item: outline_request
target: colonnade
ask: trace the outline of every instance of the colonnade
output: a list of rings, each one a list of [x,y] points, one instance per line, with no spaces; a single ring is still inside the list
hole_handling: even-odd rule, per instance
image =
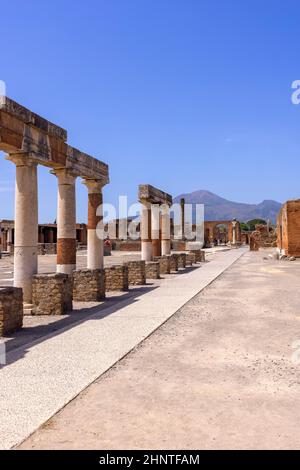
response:
[[[141,246],[142,260],[147,261],[152,261],[155,256],[163,256],[171,254],[170,213],[170,208],[172,204],[172,197],[169,195],[149,185],[139,185],[139,198],[141,205]]]
[[[10,154],[6,157],[16,165],[15,205],[15,232],[14,255],[14,287],[22,287],[24,303],[30,304],[32,299],[32,276],[38,272],[38,190],[37,163],[31,160],[29,155]],[[50,171],[57,177],[58,187],[57,224],[57,272],[70,275],[76,268],[76,196],[75,185],[78,175],[72,170],[63,168]],[[103,241],[100,237],[103,232],[102,201],[103,203],[102,188],[107,182],[101,179],[84,179],[84,183],[88,189],[88,231],[87,264],[88,269],[103,269]]]

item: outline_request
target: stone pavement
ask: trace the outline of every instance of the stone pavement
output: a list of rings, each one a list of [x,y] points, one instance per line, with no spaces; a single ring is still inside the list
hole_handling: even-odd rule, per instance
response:
[[[11,350],[7,355],[7,365],[1,369],[0,406],[0,448],[4,449],[11,448],[27,437],[90,384],[159,327],[179,309],[216,278],[241,256],[246,252],[245,247],[240,249],[219,253],[209,262],[197,267],[182,271],[177,275],[166,276],[165,279],[154,281],[148,290],[141,293],[132,289],[132,295],[111,306],[100,309],[86,318],[49,334],[33,342]]]
[[[98,379],[22,444],[20,449],[287,449],[299,449],[300,445],[300,362],[299,295],[300,261],[282,262],[263,258],[269,251],[262,250],[257,253],[248,252],[209,286],[197,295],[128,355]]]

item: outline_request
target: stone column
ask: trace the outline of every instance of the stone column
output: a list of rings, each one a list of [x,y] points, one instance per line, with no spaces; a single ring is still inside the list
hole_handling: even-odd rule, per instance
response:
[[[13,242],[13,235],[12,228],[9,228],[7,234],[7,250],[10,254],[13,250],[12,248]]]
[[[18,155],[14,154],[6,157],[16,164],[15,210],[15,235],[14,258],[14,286],[22,288],[23,292],[23,298],[25,303],[31,304],[32,300],[32,279],[33,275],[37,274],[38,266],[38,253],[37,249],[38,241],[38,207],[37,164],[31,161],[30,158],[24,155]]]
[[[181,213],[181,222],[182,236],[182,240],[185,240],[185,199],[183,198],[180,199]]]
[[[170,209],[168,205],[164,204],[162,207],[162,241],[161,243],[162,255],[169,255],[171,252],[170,230]]]
[[[161,256],[161,251],[160,230],[160,206],[157,204],[153,204],[151,207],[151,227],[152,249],[152,253],[153,257],[160,256]]]
[[[141,250],[142,260],[147,261],[152,261],[153,259],[152,239],[151,236],[151,205],[152,204],[145,200],[141,202],[141,225],[140,223],[141,229]]]
[[[233,221],[232,222],[232,244],[235,245],[236,245],[236,226],[237,222],[235,220]]]
[[[57,272],[71,275],[76,268],[76,204],[75,187],[76,177],[70,170],[64,169],[58,169],[51,172],[58,177],[58,198],[57,221]]]
[[[88,189],[88,215],[87,238],[87,268],[92,270],[97,269],[103,269],[104,265],[103,250],[104,252],[103,242],[103,206],[102,186],[105,184],[99,180],[85,180],[84,183]]]

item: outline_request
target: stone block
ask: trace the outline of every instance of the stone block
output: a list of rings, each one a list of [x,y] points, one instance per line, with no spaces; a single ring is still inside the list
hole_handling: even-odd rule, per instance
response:
[[[105,268],[105,275],[106,291],[127,291],[129,286],[128,277],[128,267],[124,265],[115,265],[117,266],[112,266]]]
[[[201,262],[202,260],[202,256],[201,251],[200,249],[196,249],[194,250],[190,250],[189,253],[194,254],[195,258],[195,263]]]
[[[203,250],[201,250],[201,262],[205,262],[205,251]]]
[[[63,315],[72,310],[72,279],[67,274],[57,273],[51,274],[38,274],[33,276],[32,291],[32,302],[33,304],[32,315]]]
[[[168,256],[156,256],[158,257],[154,257],[154,261],[159,262],[160,268],[160,274],[170,274],[170,257]]]
[[[91,270],[89,269],[80,270],[74,271],[73,276],[73,300],[78,301],[95,301],[95,302],[103,300],[105,297],[105,271],[100,269]]]
[[[159,279],[160,277],[160,266],[159,262],[155,261],[149,261],[151,262],[146,262],[146,278],[149,279]]]
[[[178,254],[178,267],[179,269],[182,268],[184,269],[186,266],[186,253],[182,253]]]
[[[177,272],[178,270],[178,254],[170,254],[172,255],[168,255],[168,256],[170,260],[170,271]]]
[[[194,253],[187,253],[186,256],[186,266],[191,266],[196,263],[196,257]]]
[[[142,285],[146,284],[146,266],[145,261],[130,261],[123,264],[128,267],[128,281],[129,285]]]
[[[19,329],[21,329],[23,324],[23,296],[21,288],[9,287],[0,287],[0,337],[8,335]]]

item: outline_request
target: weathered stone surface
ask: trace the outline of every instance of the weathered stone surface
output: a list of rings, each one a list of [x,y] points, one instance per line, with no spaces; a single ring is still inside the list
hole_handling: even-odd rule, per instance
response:
[[[101,269],[89,270],[91,269],[84,269],[82,270],[78,270],[73,272],[73,300],[78,301],[99,301],[105,299],[105,271]]]
[[[287,256],[293,256],[299,259],[300,255],[300,199],[288,201],[283,205],[278,216],[277,221],[277,246],[281,251],[281,253]]]
[[[55,274],[40,274],[33,276],[32,291],[33,315],[63,315],[72,310],[72,279],[66,274],[57,273]]]
[[[106,291],[127,291],[129,286],[128,277],[128,267],[124,265],[115,265],[117,266],[112,266],[105,268],[105,275]]]
[[[190,250],[189,252],[190,254],[194,254],[195,258],[195,261],[193,262],[197,263],[202,261],[202,257],[201,250],[199,249],[195,249],[197,250]]]
[[[160,277],[160,266],[159,262],[153,261],[149,261],[151,262],[146,262],[146,278],[149,279],[159,279]]]
[[[186,256],[186,266],[191,266],[196,263],[196,257],[194,253],[187,253]]]
[[[128,279],[129,285],[142,285],[146,284],[146,268],[145,261],[130,261],[123,264],[128,268]]]
[[[155,261],[159,262],[160,268],[160,274],[170,274],[170,258],[167,254],[166,256],[160,256],[154,257],[154,261]]]
[[[146,200],[151,203],[172,205],[172,196],[148,184],[141,184],[143,185],[139,185],[139,187],[138,196],[140,201],[144,201]]]
[[[178,270],[178,254],[174,254],[169,255],[168,256],[170,260],[170,271],[173,272],[177,272]]]
[[[57,254],[57,244],[55,243],[45,243],[44,246],[45,250],[45,254]]]
[[[203,250],[201,250],[201,262],[205,262],[205,251]]]
[[[179,270],[181,268],[185,268],[186,266],[186,253],[182,253],[178,254],[178,266]]]
[[[23,324],[23,297],[21,288],[9,287],[0,287],[0,337],[3,336],[8,335],[21,328]]]

